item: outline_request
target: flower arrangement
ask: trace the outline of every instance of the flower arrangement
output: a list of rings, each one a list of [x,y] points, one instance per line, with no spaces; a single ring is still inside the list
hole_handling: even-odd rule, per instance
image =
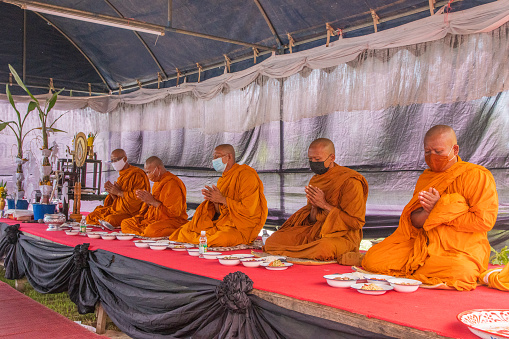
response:
[[[6,189],[7,182],[2,180],[0,182],[0,197],[1,199],[5,199],[7,196],[7,187]]]

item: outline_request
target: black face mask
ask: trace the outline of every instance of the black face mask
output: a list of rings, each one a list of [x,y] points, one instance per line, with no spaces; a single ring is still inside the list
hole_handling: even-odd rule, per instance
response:
[[[324,165],[325,161],[327,161],[329,157],[328,156],[325,160],[320,162],[320,161],[315,162],[309,161],[310,167],[313,173],[320,175],[327,173],[326,172],[330,169]]]

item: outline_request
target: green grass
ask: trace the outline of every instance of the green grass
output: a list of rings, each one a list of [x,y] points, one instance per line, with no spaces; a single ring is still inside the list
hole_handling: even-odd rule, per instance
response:
[[[78,313],[77,307],[70,299],[67,293],[47,294],[43,294],[36,292],[30,284],[26,281],[25,286],[24,294],[32,299],[49,308],[73,321],[81,321],[82,324],[89,325],[95,327],[96,325],[96,316],[94,313],[82,315]],[[14,280],[5,279],[5,271],[2,265],[0,267],[0,280],[8,284],[14,288],[15,284]],[[106,325],[107,330],[121,331],[110,321]]]

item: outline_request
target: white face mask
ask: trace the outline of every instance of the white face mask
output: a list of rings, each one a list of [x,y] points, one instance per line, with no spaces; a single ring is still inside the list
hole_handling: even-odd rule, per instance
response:
[[[111,163],[112,167],[117,171],[119,171],[123,169],[125,167],[126,163],[123,158],[115,162],[113,162]]]

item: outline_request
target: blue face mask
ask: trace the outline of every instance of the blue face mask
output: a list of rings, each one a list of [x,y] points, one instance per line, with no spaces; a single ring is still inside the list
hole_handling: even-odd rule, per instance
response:
[[[226,168],[227,164],[223,163],[222,158],[223,157],[218,157],[220,158],[213,159],[212,162],[213,167],[216,171],[221,173],[224,172],[225,168]]]

